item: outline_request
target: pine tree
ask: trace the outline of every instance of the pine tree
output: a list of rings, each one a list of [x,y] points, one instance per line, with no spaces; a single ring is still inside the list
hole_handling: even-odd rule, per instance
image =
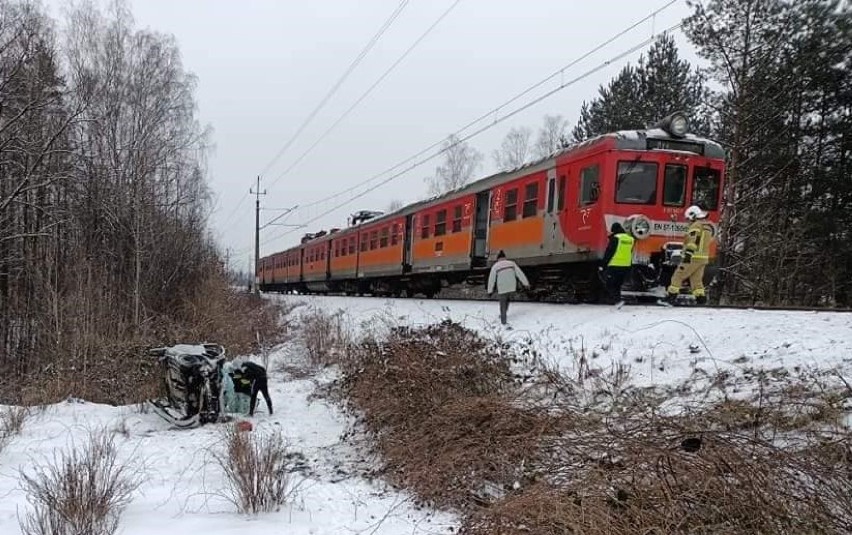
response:
[[[849,69],[852,50],[848,7],[834,0],[717,0],[691,3],[695,13],[686,21],[686,32],[711,66],[710,75],[725,88],[713,100],[720,113],[715,135],[730,151],[721,238],[722,289],[729,298],[776,303],[789,302],[808,303],[849,301],[849,256],[848,235],[850,201],[848,181],[839,177],[849,174]]]
[[[588,103],[584,102],[578,123],[571,133],[575,141],[581,141],[610,131],[645,128],[675,111],[683,111],[691,117],[691,131],[705,135],[709,130],[707,107],[707,91],[703,75],[685,60],[680,59],[676,45],[671,35],[663,35],[653,45],[646,56],[641,56],[636,67],[628,65],[605,87],[599,87],[599,96]]]

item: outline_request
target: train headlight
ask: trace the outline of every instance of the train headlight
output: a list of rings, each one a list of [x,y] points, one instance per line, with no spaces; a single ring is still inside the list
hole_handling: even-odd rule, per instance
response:
[[[683,115],[679,114],[672,117],[670,125],[672,135],[683,137],[688,131],[688,123],[686,117]]]
[[[629,232],[636,238],[641,240],[647,238],[651,232],[651,223],[647,218],[641,215],[635,215],[628,217],[624,224],[625,229]]]
[[[689,127],[688,119],[684,113],[680,112],[675,112],[663,119],[657,126],[661,128],[674,137],[683,137],[688,133]]]

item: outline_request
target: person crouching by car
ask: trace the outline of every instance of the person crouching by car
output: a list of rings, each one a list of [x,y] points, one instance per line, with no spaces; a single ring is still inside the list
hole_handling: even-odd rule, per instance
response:
[[[487,287],[487,293],[489,297],[494,293],[495,289],[498,295],[501,323],[505,325],[507,322],[507,315],[510,298],[517,290],[517,281],[520,281],[526,289],[530,289],[530,284],[524,273],[514,261],[506,259],[505,253],[501,250],[497,256],[497,262],[492,266],[489,276]]]
[[[263,394],[270,415],[274,413],[271,398],[268,391],[268,382],[266,369],[262,366],[250,361],[244,361],[235,366],[229,375],[233,381],[235,394],[237,399],[237,412],[244,414],[247,412],[249,416],[253,416],[256,405],[257,399],[259,393]]]

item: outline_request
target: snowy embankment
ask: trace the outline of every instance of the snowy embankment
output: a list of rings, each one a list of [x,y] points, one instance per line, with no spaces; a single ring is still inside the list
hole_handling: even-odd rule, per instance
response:
[[[60,450],[85,445],[89,431],[105,428],[114,432],[120,457],[141,473],[144,481],[121,518],[119,533],[126,535],[158,535],[164,533],[203,533],[210,535],[243,533],[248,530],[254,535],[367,533],[382,534],[445,534],[455,523],[453,517],[416,510],[407,495],[395,492],[378,482],[368,482],[355,474],[350,459],[356,457],[351,449],[341,444],[340,437],[347,429],[347,419],[339,410],[322,400],[310,398],[317,384],[327,381],[330,377],[284,381],[279,373],[272,372],[270,386],[275,414],[269,416],[262,401],[254,418],[255,434],[277,429],[287,438],[294,457],[294,501],[280,512],[250,517],[237,514],[233,505],[226,498],[226,480],[212,455],[223,450],[222,426],[212,425],[190,430],[173,430],[154,413],[143,413],[136,407],[114,407],[75,401],[52,405],[32,416],[23,429],[0,454],[0,534],[15,535],[21,533],[18,522],[29,507],[20,483],[20,470],[31,473],[36,464],[48,464]],[[278,353],[272,361],[284,357]]]
[[[490,338],[495,338],[537,351],[540,356],[570,374],[584,361],[584,365],[605,369],[620,364],[629,368],[630,382],[636,386],[658,386],[679,384],[695,376],[696,369],[711,376],[726,371],[735,372],[786,369],[791,371],[836,368],[841,371],[852,368],[852,313],[771,311],[649,306],[626,306],[619,310],[611,306],[522,303],[512,303],[509,312],[509,330],[499,324],[497,302],[489,302],[300,296],[276,297],[315,306],[329,313],[342,312],[357,333],[390,325],[424,325],[451,319]]]
[[[417,509],[408,495],[361,477],[364,458],[340,439],[351,422],[334,404],[314,394],[317,387],[335,379],[331,372],[301,380],[282,373],[275,362],[292,360],[292,347],[273,355],[270,383],[276,414],[268,416],[261,402],[254,433],[280,429],[290,443],[296,470],[295,501],[280,512],[251,517],[239,516],[224,496],[226,482],[212,455],[223,447],[220,425],[185,431],[170,430],[155,414],[141,412],[135,407],[114,407],[78,402],[61,403],[36,412],[0,455],[0,534],[19,534],[18,518],[29,508],[20,483],[20,470],[31,471],[36,463],[48,463],[59,450],[83,444],[88,432],[102,427],[113,431],[121,454],[145,479],[122,517],[120,533],[131,535],[202,532],[212,535],[250,531],[254,534],[416,533],[449,533],[458,523],[454,516]],[[341,319],[356,333],[373,332],[395,325],[425,325],[451,318],[489,337],[497,337],[533,351],[570,374],[584,366],[604,369],[620,365],[629,368],[629,381],[636,386],[679,385],[700,373],[709,379],[724,374],[741,379],[762,370],[837,370],[837,379],[850,378],[852,365],[852,315],[826,312],[777,312],[645,307],[626,307],[621,310],[600,306],[513,303],[509,311],[510,331],[498,325],[496,303],[430,300],[291,296],[268,296],[320,308],[327,313],[342,312]]]

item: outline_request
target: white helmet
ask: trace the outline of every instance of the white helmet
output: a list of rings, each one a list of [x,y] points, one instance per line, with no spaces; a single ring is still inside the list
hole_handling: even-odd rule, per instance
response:
[[[687,219],[691,221],[697,219],[702,219],[707,217],[708,213],[701,210],[701,208],[695,205],[693,205],[686,209],[684,214]]]

